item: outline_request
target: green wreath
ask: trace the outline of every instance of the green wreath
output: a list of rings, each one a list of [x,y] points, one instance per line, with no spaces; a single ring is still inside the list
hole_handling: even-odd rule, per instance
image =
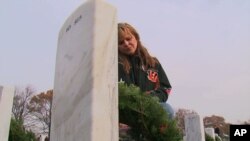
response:
[[[120,82],[119,85],[119,122],[126,124],[130,127],[129,134],[134,140],[139,141],[182,141],[182,136],[180,130],[177,128],[176,121],[168,118],[167,114],[158,101],[159,101],[157,97],[153,97],[145,93],[141,92],[139,88],[133,85],[127,86],[124,82]]]

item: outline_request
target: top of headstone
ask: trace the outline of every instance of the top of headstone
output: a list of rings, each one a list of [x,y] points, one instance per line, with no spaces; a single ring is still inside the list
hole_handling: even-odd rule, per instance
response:
[[[2,94],[3,86],[0,86],[0,102],[1,100]]]

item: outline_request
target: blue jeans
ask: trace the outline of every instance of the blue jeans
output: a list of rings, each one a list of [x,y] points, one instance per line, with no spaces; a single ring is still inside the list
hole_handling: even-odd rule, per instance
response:
[[[172,119],[174,119],[175,113],[171,105],[165,102],[161,102],[163,103],[160,103],[163,108],[167,113],[169,118]]]

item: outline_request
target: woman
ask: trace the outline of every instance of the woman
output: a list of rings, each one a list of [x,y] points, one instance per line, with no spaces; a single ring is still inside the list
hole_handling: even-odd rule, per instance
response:
[[[168,104],[166,102],[170,93],[171,89],[172,88],[166,75],[160,63],[156,58],[151,56],[148,52],[146,48],[142,44],[138,32],[132,26],[127,23],[118,23],[118,49],[119,75],[118,77],[119,81],[123,81],[128,84],[133,84],[139,87],[143,91],[150,95],[158,97],[163,107],[167,112],[170,118],[173,118],[174,114],[172,107]]]

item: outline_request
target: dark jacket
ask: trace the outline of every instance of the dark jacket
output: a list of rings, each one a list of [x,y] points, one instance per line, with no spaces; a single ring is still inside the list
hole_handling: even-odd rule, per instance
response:
[[[123,81],[127,84],[133,84],[137,86],[144,92],[149,92],[152,96],[156,96],[158,97],[160,102],[166,102],[168,98],[168,96],[171,90],[171,86],[167,77],[167,76],[160,63],[156,64],[156,67],[154,68],[148,68],[146,71],[141,65],[139,57],[130,57],[129,59],[131,66],[131,68],[129,74],[126,74],[124,70],[123,66],[119,61],[118,72],[118,81]]]

